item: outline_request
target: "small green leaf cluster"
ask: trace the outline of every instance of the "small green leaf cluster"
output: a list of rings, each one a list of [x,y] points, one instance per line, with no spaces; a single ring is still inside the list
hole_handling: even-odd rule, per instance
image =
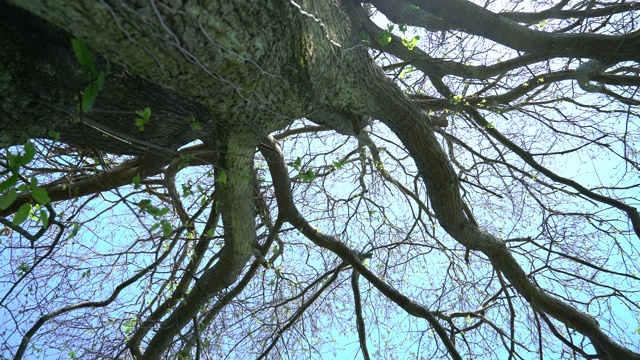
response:
[[[144,108],[146,109],[141,110],[137,110],[136,113],[139,117],[135,119],[135,125],[138,129],[140,132],[144,131],[144,127],[150,120],[151,113],[151,109],[148,107]]]
[[[157,218],[167,214],[170,210],[168,207],[160,208],[157,207],[151,204],[151,200],[147,199],[142,199],[144,200],[139,201],[137,205],[139,206],[142,211],[151,215]]]
[[[397,25],[399,30],[403,35],[401,38],[403,44],[408,50],[413,51],[415,47],[420,39],[420,36],[416,35],[410,38],[403,36],[407,33],[408,29],[407,24],[403,23],[398,25]],[[392,41],[392,33],[395,29],[396,25],[391,24],[387,26],[387,29],[382,30],[377,34],[376,39],[377,43],[381,46],[384,46],[388,44]]]
[[[188,117],[187,121],[189,122],[190,126],[193,131],[198,131],[202,130],[202,125],[193,115],[189,117]]]
[[[403,36],[402,39],[403,44],[408,50],[412,51],[415,47],[420,39],[421,38],[417,35],[416,34],[413,38],[409,39]]]
[[[181,184],[182,191],[183,195],[181,196],[186,197],[191,196],[195,194],[193,190],[193,185],[191,182],[191,180],[189,180],[187,184]]]
[[[136,204],[141,210],[143,212],[151,215],[157,219],[169,213],[170,209],[167,207],[159,208],[151,204],[151,200],[147,199],[143,199]],[[164,237],[170,236],[173,231],[173,228],[170,222],[164,219],[162,219],[151,227],[150,230],[152,232],[160,228],[161,228]]]
[[[137,317],[134,314],[131,319],[123,324],[122,327],[123,332],[127,335],[131,334],[135,328],[136,325],[138,321]]]
[[[17,155],[7,151],[8,164],[8,168],[0,172],[0,176],[8,176],[4,181],[0,182],[0,210],[4,210],[10,207],[21,194],[28,194],[35,204],[28,203],[22,204],[14,215],[13,224],[18,226],[25,221],[30,216],[36,220],[42,219],[44,226],[48,226],[48,217],[45,210],[40,209],[40,205],[47,205],[51,200],[46,189],[38,186],[38,181],[36,177],[31,177],[28,182],[24,179],[22,184],[18,184],[20,168],[30,163],[34,159],[36,151],[35,145],[30,142],[24,145],[23,154]],[[40,210],[40,216],[35,215],[34,211]]]
[[[336,170],[343,168],[346,163],[346,160],[344,159],[342,159],[338,161],[333,161],[333,169]]]
[[[299,171],[302,165],[301,161],[303,160],[299,157],[297,157],[294,161],[288,164],[288,165],[293,167],[295,170]]]
[[[401,39],[404,46],[408,48],[408,50],[413,51],[413,50],[417,44],[420,39],[420,36],[416,35],[411,38],[408,38],[404,36],[408,30],[408,28],[407,24],[400,24],[399,26],[399,30],[401,31],[403,35]]]
[[[141,175],[140,173],[136,173],[136,174],[132,179],[132,181],[134,185],[134,189],[136,189],[140,188],[141,184]]]
[[[302,182],[307,183],[311,183],[316,177],[316,175],[312,170],[308,169],[307,171],[301,172],[298,174],[298,178],[302,180]]]
[[[305,170],[307,171],[302,171],[302,159],[298,156],[294,161],[289,163],[288,165],[293,167],[295,171],[299,171],[297,178],[299,178],[302,182],[306,183],[310,183],[316,178],[316,174],[310,169]]]
[[[463,95],[459,94],[454,96],[448,100],[449,104],[456,105],[460,104],[461,103],[463,99]]]
[[[392,35],[391,37],[392,32],[395,28],[395,25],[391,24],[386,27],[388,28],[381,31],[377,34],[376,39],[377,43],[381,46],[384,46],[388,44],[392,41]]]

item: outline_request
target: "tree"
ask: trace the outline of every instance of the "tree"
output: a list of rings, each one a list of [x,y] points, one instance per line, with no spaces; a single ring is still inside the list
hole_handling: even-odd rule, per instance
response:
[[[405,353],[414,358],[568,358],[637,359],[640,216],[638,212],[640,31],[634,29],[640,3],[619,1],[485,2],[481,6],[465,0],[355,1],[65,1],[11,0],[0,3],[0,40],[5,48],[0,60],[3,169],[1,181],[2,263],[3,357],[23,358],[61,354],[73,358],[153,359],[164,358],[319,358],[328,351],[346,351],[349,357],[386,358]],[[393,25],[380,27],[384,15]]]

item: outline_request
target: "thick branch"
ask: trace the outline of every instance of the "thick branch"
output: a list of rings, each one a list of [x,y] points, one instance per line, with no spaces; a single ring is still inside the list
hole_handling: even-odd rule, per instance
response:
[[[620,36],[589,34],[555,34],[530,29],[491,11],[465,0],[414,0],[408,1],[445,20],[454,27],[473,35],[481,36],[516,50],[537,54],[545,54],[549,56],[566,56],[604,59],[608,62],[616,62],[628,60],[635,61],[640,61],[640,32],[636,31],[628,35]]]
[[[220,192],[220,210],[224,227],[225,243],[218,254],[219,260],[213,267],[205,271],[181,304],[162,323],[159,329],[149,342],[146,350],[141,358],[143,360],[159,359],[181,329],[196,316],[201,307],[222,290],[235,282],[254,252],[256,242],[255,223],[255,209],[253,199],[252,175],[254,146],[245,138],[237,136],[230,136],[219,141],[220,163],[221,169],[217,169],[217,179],[216,186]],[[223,170],[226,176],[220,175]]]

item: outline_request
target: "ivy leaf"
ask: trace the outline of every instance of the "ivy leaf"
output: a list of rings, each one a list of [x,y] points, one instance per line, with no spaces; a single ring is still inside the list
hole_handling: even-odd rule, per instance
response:
[[[365,33],[361,33],[361,39],[364,44],[369,45],[371,41],[371,37],[367,34]]]
[[[0,197],[0,210],[4,210],[8,208],[17,198],[18,196],[17,192],[15,188],[11,188],[5,195],[1,196]]]
[[[31,209],[31,205],[27,203],[26,203],[22,205],[21,205],[14,217],[13,222],[14,225],[19,225],[23,223],[28,217]]]
[[[84,89],[83,94],[81,108],[82,111],[87,112],[91,110],[99,92],[98,87],[96,83],[91,83]]]
[[[93,78],[96,72],[96,68],[94,62],[93,57],[87,46],[81,40],[77,39],[73,39],[71,40],[74,53],[78,61],[86,72],[89,74],[89,77]]]
[[[226,184],[228,179],[227,176],[227,174],[225,170],[220,170],[218,178],[218,181],[222,184]]]
[[[48,204],[51,200],[46,189],[39,187],[36,188],[31,191],[31,195],[35,201],[42,205],[44,205]]]

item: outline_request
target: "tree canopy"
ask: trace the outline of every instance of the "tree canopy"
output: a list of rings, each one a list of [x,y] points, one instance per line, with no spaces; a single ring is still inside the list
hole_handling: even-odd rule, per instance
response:
[[[547,1],[387,0],[267,0],[130,0],[0,0],[0,148],[0,270],[1,357],[17,359],[55,357],[109,359],[309,358],[596,359],[640,359],[640,213],[640,95],[640,2],[580,0]]]

